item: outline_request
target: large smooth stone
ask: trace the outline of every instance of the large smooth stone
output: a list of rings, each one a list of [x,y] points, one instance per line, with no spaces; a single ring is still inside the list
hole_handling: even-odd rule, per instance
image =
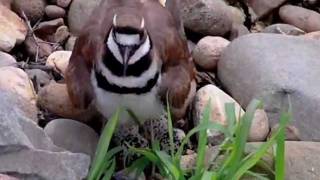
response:
[[[293,110],[293,125],[299,129],[303,140],[320,140],[320,110],[320,96],[319,91],[320,87],[320,83],[319,79],[320,75],[320,42],[299,37],[260,33],[258,34],[252,34],[240,37],[232,42],[223,53],[218,65],[218,75],[222,83],[236,100],[245,108],[253,98],[258,98],[263,100],[265,105],[265,109],[271,122],[271,127],[278,122],[281,111],[285,109],[290,98]]]
[[[84,153],[94,157],[95,152],[99,137],[98,135],[93,129],[86,125],[77,121],[68,119],[55,119],[47,124],[44,130],[52,140],[54,144],[65,149],[75,153]]]

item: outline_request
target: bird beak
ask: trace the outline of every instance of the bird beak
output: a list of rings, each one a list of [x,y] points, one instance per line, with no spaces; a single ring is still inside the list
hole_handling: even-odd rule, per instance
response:
[[[126,76],[127,72],[127,69],[129,62],[130,57],[129,56],[131,49],[130,47],[126,47],[124,48],[123,63],[123,67],[124,65],[123,72],[123,76]]]

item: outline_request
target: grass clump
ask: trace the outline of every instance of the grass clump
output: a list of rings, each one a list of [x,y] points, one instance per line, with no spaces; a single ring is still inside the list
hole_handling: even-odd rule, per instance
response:
[[[248,106],[244,115],[237,121],[234,103],[226,104],[225,109],[227,116],[228,124],[226,127],[212,122],[210,117],[211,111],[210,102],[206,107],[199,125],[189,131],[176,152],[174,152],[173,141],[173,129],[169,106],[167,110],[168,114],[169,141],[171,146],[169,154],[161,150],[159,143],[156,139],[150,148],[142,148],[130,147],[130,151],[142,156],[131,164],[127,170],[133,172],[137,175],[141,174],[146,168],[152,166],[153,172],[157,171],[164,178],[175,180],[238,180],[245,176],[255,177],[257,179],[270,179],[270,176],[253,171],[253,167],[258,166],[271,173],[276,180],[283,180],[285,175],[284,160],[284,154],[285,128],[291,117],[291,108],[286,112],[282,113],[280,120],[280,125],[276,132],[271,136],[269,140],[261,145],[256,151],[246,155],[245,149],[255,111],[263,106],[259,100],[253,100]],[[102,134],[97,150],[96,155],[89,173],[88,180],[110,179],[115,170],[115,160],[114,155],[122,149],[115,148],[108,151],[109,144],[116,125],[116,120],[120,115],[118,110],[107,124]],[[206,163],[206,152],[208,148],[207,130],[214,130],[219,131],[224,134],[225,139],[219,147],[219,154],[222,158],[222,161],[216,162]],[[180,162],[184,148],[194,134],[198,134],[197,155],[195,168],[187,170],[182,168]],[[275,166],[275,171],[265,163],[262,159],[274,145],[276,145]],[[212,164],[219,164],[213,168]]]

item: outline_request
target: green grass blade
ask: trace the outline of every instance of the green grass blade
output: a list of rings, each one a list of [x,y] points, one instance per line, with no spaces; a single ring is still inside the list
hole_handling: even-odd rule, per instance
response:
[[[162,151],[157,151],[155,152],[161,161],[162,163],[170,173],[175,180],[179,180],[184,179],[183,175],[182,174],[179,170],[179,168],[177,168],[171,160],[169,155]]]
[[[216,177],[216,173],[212,171],[205,171],[202,176],[201,179],[202,180],[212,180],[215,175]]]
[[[167,119],[168,127],[169,140],[170,144],[170,152],[171,158],[174,158],[174,146],[173,133],[173,129],[172,120],[170,108],[169,99],[169,94],[167,92],[167,111],[168,121]]]
[[[228,136],[229,138],[233,138],[233,137],[236,127],[237,120],[235,112],[235,104],[233,103],[226,103],[225,106],[225,110],[228,122],[227,124],[228,126]]]
[[[110,167],[112,163],[112,159],[115,155],[116,154],[120,152],[121,150],[122,152],[122,148],[120,147],[116,147],[112,149],[108,151],[108,152],[105,158],[105,161],[99,172],[97,176],[97,179],[101,179],[102,175],[103,177],[104,170]]]
[[[222,167],[220,173],[222,176],[226,176],[226,179],[231,179],[238,169],[241,164],[241,159],[243,156],[245,147],[249,133],[253,117],[256,110],[261,104],[261,102],[257,100],[253,100],[249,105],[246,112],[245,113],[241,119],[240,118],[239,126],[237,127],[235,140],[233,150],[230,157],[226,160],[225,164]]]
[[[139,148],[129,147],[129,150],[135,153],[140,154],[144,156],[150,160],[152,162],[156,164],[160,162],[159,158],[158,157],[151,149],[147,148]]]
[[[249,171],[247,171],[246,174],[250,176],[254,177],[260,180],[268,180],[270,179],[261,174],[256,173]]]
[[[110,180],[112,177],[115,171],[116,166],[116,162],[114,158],[112,161],[111,167],[110,165],[110,168],[109,168],[105,171],[104,176],[102,180]]]
[[[214,129],[223,133],[226,133],[227,130],[223,125],[215,123],[209,122],[207,123],[201,123],[196,127],[189,131],[186,136],[181,143],[180,147],[179,147],[177,152],[175,156],[175,158],[178,162],[179,161],[182,155],[183,149],[184,147],[188,142],[191,136],[192,136],[198,132],[204,130],[209,130]]]
[[[104,167],[104,163],[106,163],[107,162],[105,158],[108,151],[109,146],[114,132],[117,125],[118,119],[119,119],[120,109],[118,109],[115,114],[111,117],[104,128],[97,146],[96,154],[89,172],[88,179],[89,180],[96,180],[99,173],[102,169]]]
[[[138,176],[142,175],[141,174],[144,170],[150,163],[150,161],[144,156],[134,161],[131,165],[127,170],[129,172],[128,174],[132,173],[133,171]]]
[[[286,113],[288,114],[283,114],[281,118],[280,119],[280,126],[278,127],[284,127],[284,130],[280,131],[277,140],[276,152],[275,163],[275,175],[276,173],[275,179],[277,180],[281,180],[285,179],[285,129],[286,125],[291,118],[290,113]]]
[[[248,158],[243,162],[240,163],[242,164],[239,168],[233,177],[237,179],[239,178],[257,163],[272,146],[276,141],[282,131],[285,131],[286,124],[289,122],[290,118],[290,116],[286,113],[282,115],[281,118],[284,123],[280,124],[279,128],[274,134],[266,143],[262,144],[260,148],[258,149],[256,153],[255,153],[249,158]],[[276,173],[277,175],[277,172]]]
[[[111,158],[112,158],[118,153],[123,150],[122,147],[118,146],[118,147],[113,148],[107,152],[105,159],[107,160],[111,160]]]
[[[275,178],[276,180],[280,180],[285,179],[285,130],[279,132],[279,136],[277,139],[276,153],[275,162]],[[289,105],[287,114],[283,114],[280,119],[280,127],[285,127],[289,120],[290,121],[292,118],[292,106],[291,102],[290,95],[288,95],[288,105]]]

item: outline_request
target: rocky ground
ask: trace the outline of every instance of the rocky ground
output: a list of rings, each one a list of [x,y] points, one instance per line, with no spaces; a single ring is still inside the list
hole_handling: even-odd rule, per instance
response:
[[[292,104],[294,120],[287,128],[286,158],[287,178],[291,180],[312,179],[320,179],[320,162],[318,154],[320,153],[320,125],[319,121],[320,113],[319,77],[320,73],[320,1],[316,0],[202,0],[182,0],[181,13],[189,41],[189,47],[199,71],[197,77],[198,89],[189,118],[195,125],[207,101],[211,98],[213,119],[225,125],[224,102],[236,102],[236,111],[243,112],[252,98],[259,98],[264,101],[265,109],[256,112],[249,139],[252,142],[263,142],[277,125],[280,112],[287,107],[289,98]],[[99,137],[95,129],[100,126],[91,121],[98,118],[94,109],[82,110],[73,108],[69,100],[63,78],[74,43],[87,17],[100,0],[0,0],[0,175],[0,180],[19,179],[62,179],[75,180],[85,178]],[[218,136],[217,132],[210,132],[210,144],[216,144]],[[181,161],[188,165],[192,155],[188,155]]]

